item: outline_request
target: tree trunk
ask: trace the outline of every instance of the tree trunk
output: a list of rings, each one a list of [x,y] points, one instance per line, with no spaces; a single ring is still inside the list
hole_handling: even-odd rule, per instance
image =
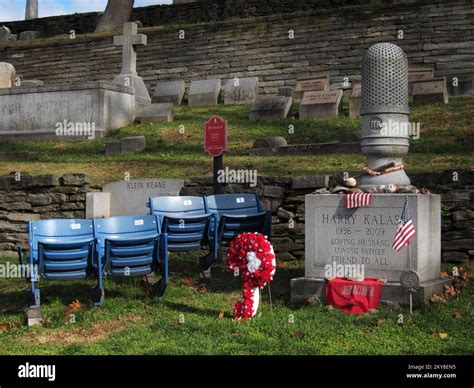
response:
[[[134,3],[134,0],[108,0],[107,6],[96,28],[95,32],[102,32],[115,30],[123,28],[124,23],[128,22],[131,16],[132,11]]]

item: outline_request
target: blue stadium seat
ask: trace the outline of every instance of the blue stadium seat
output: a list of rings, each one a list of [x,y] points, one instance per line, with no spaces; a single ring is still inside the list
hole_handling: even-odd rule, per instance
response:
[[[203,249],[209,249],[209,253],[199,259],[200,269],[203,271],[207,270],[217,258],[217,235],[210,234],[210,225],[214,215],[205,212],[204,198],[196,196],[161,196],[163,197],[150,198],[147,205],[150,209],[151,214],[156,215],[159,221],[161,234],[160,243],[160,257],[168,257],[168,252],[189,251]]]
[[[99,265],[99,272],[116,277],[128,277],[143,276],[159,270],[162,277],[153,287],[158,297],[163,295],[168,283],[168,273],[167,258],[158,256],[159,229],[156,216],[143,215],[145,216],[120,216],[94,220],[94,233],[96,241],[96,261]],[[101,275],[98,282],[102,283]]]
[[[31,308],[40,308],[40,291],[35,284],[42,278],[52,280],[71,280],[84,279],[93,268],[94,235],[92,221],[86,220],[64,219],[51,219],[53,220],[29,221],[29,243],[30,255],[29,260],[30,276],[27,281],[32,285],[28,292],[28,303]],[[17,248],[21,265],[26,265],[20,246]]]
[[[215,215],[218,222],[216,228],[213,224],[212,228],[217,229],[219,242],[223,245],[227,245],[239,234],[245,232],[256,232],[264,234],[270,239],[271,237],[271,211],[261,211],[258,194],[220,194],[205,197],[206,210]]]

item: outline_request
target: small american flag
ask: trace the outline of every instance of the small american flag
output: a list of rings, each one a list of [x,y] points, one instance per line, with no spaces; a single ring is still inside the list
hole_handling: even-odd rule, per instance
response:
[[[415,228],[412,221],[409,213],[409,209],[407,201],[405,202],[401,216],[395,236],[394,241],[392,247],[394,250],[399,251],[404,247],[410,244],[410,240],[414,237],[416,233]]]
[[[363,206],[367,206],[371,204],[372,200],[372,194],[370,193],[349,193],[345,195],[345,205],[346,209],[349,209]]]

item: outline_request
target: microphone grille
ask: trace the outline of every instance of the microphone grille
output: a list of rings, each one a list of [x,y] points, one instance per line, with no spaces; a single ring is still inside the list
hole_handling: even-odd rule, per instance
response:
[[[371,46],[364,54],[362,66],[362,100],[361,113],[375,113],[379,112],[392,113],[408,113],[408,63],[407,58],[404,52],[399,46],[389,43],[378,43]]]

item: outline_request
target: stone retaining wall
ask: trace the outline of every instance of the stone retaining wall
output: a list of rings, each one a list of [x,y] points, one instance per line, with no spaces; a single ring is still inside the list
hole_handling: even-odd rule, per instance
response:
[[[60,218],[85,218],[85,207],[86,193],[91,190],[85,179],[85,174],[65,174],[61,176],[45,175],[31,176],[13,175],[0,177],[0,255],[10,255],[14,253],[16,244],[20,243],[23,248],[28,248],[28,221],[33,220]]]
[[[360,69],[363,52],[373,43],[387,41],[400,45],[407,54],[410,66],[434,67],[436,76],[458,77],[461,82],[474,73],[474,9],[472,0],[401,1],[395,4],[364,1],[362,5],[350,5],[345,1],[331,1],[332,7],[328,6],[329,2],[310,2],[288,1],[251,1],[243,8],[239,2],[192,3],[178,7],[217,7],[222,3],[229,4],[229,16],[258,16],[236,19],[223,17],[224,11],[203,24],[176,24],[171,20],[164,26],[141,29],[148,35],[148,46],[138,46],[138,72],[152,93],[158,80],[183,79],[188,89],[191,80],[219,78],[223,81],[237,77],[259,77],[259,93],[278,94],[278,87],[295,85],[297,78],[329,71],[334,88],[341,85],[345,76],[351,81],[360,80]],[[121,47],[113,47],[113,34],[95,34],[87,37],[79,35],[73,40],[68,36],[34,41],[0,42],[0,61],[13,63],[21,80],[38,79],[50,84],[106,80],[111,82],[121,69]],[[75,24],[66,19],[62,33],[68,34]],[[150,25],[156,26],[161,20],[150,16]],[[152,7],[142,9],[146,15],[152,15]],[[39,28],[31,23],[13,31],[25,28]],[[89,31],[89,27],[76,29],[78,33]],[[179,39],[179,31],[184,30],[185,38]],[[294,31],[294,39],[289,39],[289,31]],[[403,39],[398,39],[399,31],[403,31]]]
[[[243,184],[231,184],[225,186],[225,193],[241,192],[246,193],[259,193],[264,208],[273,212],[272,223],[272,240],[279,260],[304,260],[305,215],[304,195],[322,188],[328,188],[336,177],[326,176],[314,176],[297,178],[281,177],[259,177],[257,187],[253,188]],[[446,171],[442,173],[409,174],[413,184],[419,187],[429,187],[432,193],[441,194],[442,202],[442,257],[444,261],[461,262],[467,259],[474,259],[474,171]],[[187,179],[180,195],[207,195],[212,194],[212,177],[199,177]],[[453,173],[457,173],[457,180],[453,180]]]
[[[13,175],[0,177],[0,255],[11,254],[15,251],[16,242],[21,242],[22,246],[27,247],[27,221],[32,220],[58,218],[85,218],[85,204],[86,192],[98,191],[89,187],[83,174],[66,174],[60,177],[50,175],[30,176],[22,176],[18,182]],[[318,189],[329,187],[336,178],[331,176],[291,177],[264,177],[259,177],[257,187],[252,188],[244,184],[225,185],[225,193],[239,192],[260,194],[263,208],[273,211],[272,224],[273,241],[279,260],[304,260],[305,214],[304,196]],[[458,262],[474,258],[474,171],[446,171],[441,173],[409,174],[413,183],[420,187],[429,187],[431,191],[442,195],[442,260]],[[212,177],[195,177],[186,180],[180,195],[212,195]],[[453,180],[453,172],[457,174],[457,180]]]

